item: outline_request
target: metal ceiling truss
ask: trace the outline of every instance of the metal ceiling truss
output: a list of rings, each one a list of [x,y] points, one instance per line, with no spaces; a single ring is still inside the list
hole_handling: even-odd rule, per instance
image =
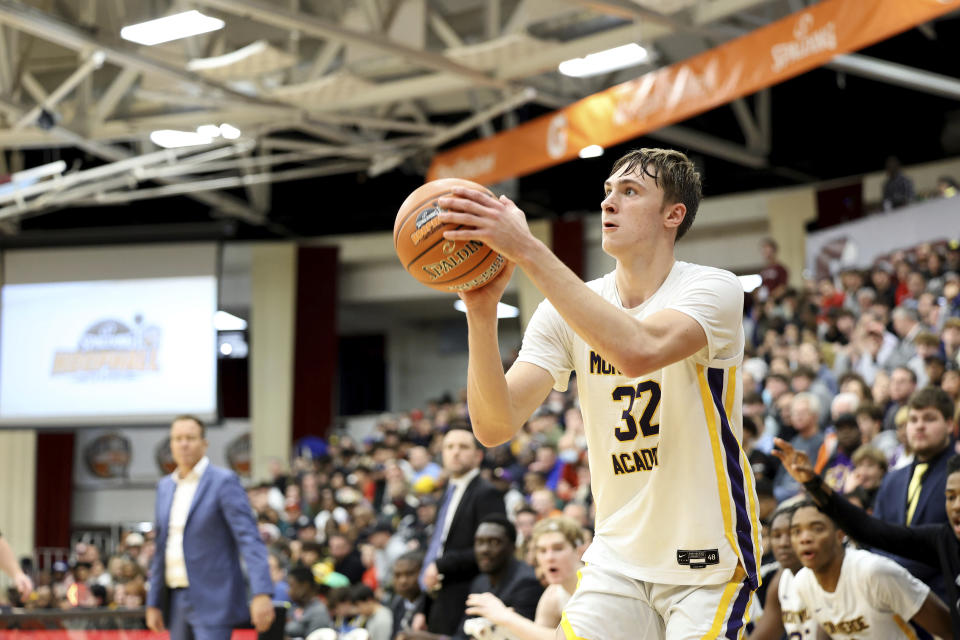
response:
[[[291,0],[170,0],[166,12],[197,8],[225,19],[224,30],[156,47],[138,47],[119,40],[119,27],[145,18],[142,4],[119,0],[50,3],[45,0],[0,0],[0,147],[11,154],[0,153],[0,168],[14,169],[17,149],[75,146],[107,162],[104,166],[79,170],[0,198],[0,224],[68,206],[119,204],[174,195],[190,196],[220,214],[258,225],[269,225],[270,183],[361,171],[375,175],[406,165],[418,169],[433,150],[477,128],[483,136],[494,132],[492,122],[502,115],[505,128],[516,124],[515,109],[532,101],[557,108],[669,61],[661,55],[648,65],[591,79],[571,79],[556,73],[558,62],[634,41],[653,48],[667,35],[674,59],[690,56],[742,32],[743,26],[777,18],[791,11],[789,0],[343,0],[338,2]],[[767,167],[772,143],[770,93],[766,91],[730,104],[743,135],[743,144],[678,126],[663,128],[650,136],[750,167]],[[836,69],[951,97],[960,97],[960,81],[858,56],[840,56],[830,65]],[[158,129],[194,130],[198,125],[226,123],[242,129],[242,139],[183,149],[155,151],[149,133]],[[245,188],[247,200],[222,191],[238,187]],[[451,125],[450,114],[472,114]]]

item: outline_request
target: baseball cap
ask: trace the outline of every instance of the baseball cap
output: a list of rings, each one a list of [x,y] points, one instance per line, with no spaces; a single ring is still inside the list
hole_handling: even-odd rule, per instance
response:
[[[142,546],[144,543],[144,539],[143,535],[137,532],[132,532],[126,536],[124,542],[126,546]]]

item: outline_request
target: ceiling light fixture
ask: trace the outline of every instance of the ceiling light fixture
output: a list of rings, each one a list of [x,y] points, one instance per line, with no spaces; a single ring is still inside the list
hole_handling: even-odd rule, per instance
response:
[[[592,144],[582,148],[579,152],[579,158],[584,159],[593,158],[602,156],[604,152],[604,148],[601,145]]]
[[[497,307],[497,318],[514,318],[519,316],[519,309],[517,307],[500,302]],[[462,300],[459,299],[454,302],[454,308],[459,311],[465,313],[466,311],[466,306]]]
[[[151,141],[158,146],[166,148],[172,148],[210,144],[215,139],[221,137],[228,140],[238,139],[241,135],[241,131],[232,125],[224,123],[220,125],[208,124],[198,126],[195,132],[175,130],[155,130],[150,135]]]
[[[152,131],[149,138],[155,145],[165,148],[177,148],[209,144],[213,141],[212,137],[196,132],[165,129]]]
[[[558,68],[561,73],[570,77],[588,77],[637,65],[646,62],[651,58],[648,50],[635,43],[631,43],[617,47],[590,54],[583,58],[576,58],[567,60],[560,63]]]
[[[215,314],[214,319],[214,326],[217,331],[239,331],[246,330],[248,325],[247,321],[239,317],[222,310],[218,310]]]
[[[229,124],[224,123],[219,126],[219,135],[226,139],[236,139],[240,137],[241,131],[237,128]]]
[[[196,10],[192,10],[128,26],[122,28],[120,34],[123,39],[147,46],[155,45],[183,38],[219,30],[225,26],[225,21],[205,15]]]

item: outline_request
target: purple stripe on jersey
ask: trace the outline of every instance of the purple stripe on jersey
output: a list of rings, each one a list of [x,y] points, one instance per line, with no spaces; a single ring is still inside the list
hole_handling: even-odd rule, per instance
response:
[[[731,484],[731,491],[736,509],[736,529],[740,552],[744,562],[748,580],[754,589],[758,588],[757,569],[752,533],[752,525],[748,510],[743,478],[744,472],[740,463],[740,447],[731,429],[722,401],[724,369],[708,368],[707,374],[708,382],[721,423],[720,428],[721,440],[725,455],[728,473]]]
[[[750,595],[753,589],[745,579],[740,588],[727,622],[725,638],[729,640],[738,640],[739,633],[741,628],[744,624],[744,618]]]

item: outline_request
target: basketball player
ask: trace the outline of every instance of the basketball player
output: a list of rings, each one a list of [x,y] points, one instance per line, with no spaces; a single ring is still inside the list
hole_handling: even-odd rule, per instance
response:
[[[530,232],[522,211],[504,195],[496,199],[476,190],[460,189],[439,201],[442,221],[468,227],[443,234],[448,240],[482,240],[512,263],[489,285],[463,294],[469,329],[468,402],[476,436],[486,445],[509,441],[552,389],[566,390],[571,370],[576,372],[588,444],[592,490],[597,507],[596,538],[585,553],[581,583],[565,608],[557,637],[614,640],[640,638],[694,639],[739,636],[754,588],[758,587],[759,527],[752,475],[739,442],[741,435],[740,365],[743,357],[742,286],[730,272],[675,260],[674,244],[692,225],[701,196],[700,177],[685,155],[671,150],[641,149],[619,158],[605,184],[602,204],[603,250],[616,259],[616,270],[586,285]],[[496,308],[515,265],[520,267],[546,297],[530,321],[517,362],[504,375],[498,345]]]
[[[748,640],[778,640],[785,635],[790,639],[803,640],[828,640],[828,636],[823,632],[799,599],[793,587],[795,575],[803,567],[791,544],[790,525],[793,508],[789,505],[779,507],[771,518],[770,530],[771,544],[774,556],[781,568],[775,573],[768,585],[762,614],[755,622],[754,629]]]
[[[891,559],[862,550],[844,548],[845,533],[811,501],[807,500],[795,506],[791,520],[791,541],[804,567],[796,576],[793,589],[807,611],[832,638],[853,638],[916,639],[916,633],[907,622],[912,620],[931,633],[947,639],[952,635],[949,611],[943,601],[924,584]]]

